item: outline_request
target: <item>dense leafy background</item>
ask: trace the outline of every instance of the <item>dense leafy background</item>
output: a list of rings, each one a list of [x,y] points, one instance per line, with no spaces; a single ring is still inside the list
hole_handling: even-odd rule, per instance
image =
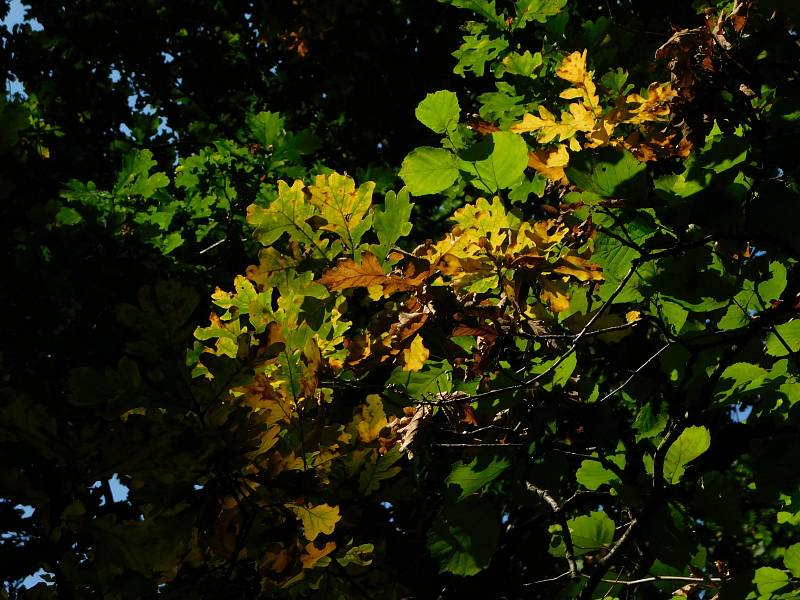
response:
[[[798,10],[792,2],[577,2],[564,0],[365,2],[34,2],[25,21],[3,33],[2,76],[25,90],[0,100],[0,217],[5,274],[0,296],[5,313],[0,371],[0,560],[4,598],[496,597],[519,598],[791,598],[800,590],[798,370],[800,280],[797,263]]]

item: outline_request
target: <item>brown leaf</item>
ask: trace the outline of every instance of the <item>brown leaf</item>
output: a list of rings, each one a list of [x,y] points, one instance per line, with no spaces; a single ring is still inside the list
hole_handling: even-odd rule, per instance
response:
[[[432,415],[432,408],[426,404],[418,407],[416,411],[407,424],[397,429],[397,432],[400,436],[400,450],[407,452],[409,459],[413,458],[414,454],[410,448],[425,421]]]
[[[363,252],[361,264],[351,259],[341,259],[333,269],[328,269],[317,282],[325,286],[332,291],[337,291],[354,288],[380,286],[386,295],[401,291],[407,291],[415,289],[419,283],[414,280],[408,281],[402,277],[385,273],[382,267],[374,255],[369,252]]]

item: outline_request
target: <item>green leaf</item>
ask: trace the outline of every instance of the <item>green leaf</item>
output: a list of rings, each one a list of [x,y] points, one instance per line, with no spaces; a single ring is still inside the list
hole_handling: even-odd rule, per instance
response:
[[[399,175],[406,185],[411,194],[418,196],[432,194],[440,192],[451,186],[458,176],[458,160],[450,151],[440,148],[422,147],[414,150],[403,160]]]
[[[720,378],[715,397],[715,401],[719,402],[735,400],[739,396],[759,390],[764,384],[770,374],[768,371],[757,365],[750,363],[735,363],[725,369]]]
[[[647,188],[646,165],[640,162],[628,151],[621,151],[610,148],[602,148],[598,150],[584,150],[571,156],[569,165],[565,169],[568,179],[580,189],[594,193],[604,198],[616,198],[632,200],[641,200],[647,196]]]
[[[601,511],[594,511],[587,515],[583,515],[567,521],[567,525],[571,534],[574,552],[575,556],[580,556],[598,550],[609,547],[614,538],[615,526],[614,521],[610,519],[606,513]]]
[[[800,542],[787,548],[784,555],[783,560],[785,565],[792,573],[793,577],[800,577]]]
[[[759,300],[768,303],[778,299],[786,287],[787,281],[787,271],[785,266],[781,263],[773,260],[769,265],[770,278],[758,284],[757,289]]]
[[[619,477],[612,471],[606,468],[597,460],[586,459],[582,461],[580,468],[576,472],[576,478],[578,483],[591,490],[596,490],[602,485],[615,483],[620,481]],[[625,458],[623,454],[616,456],[610,456],[609,460],[621,468],[624,468],[625,462]]]
[[[337,562],[343,566],[353,565],[364,566],[372,564],[373,559],[372,555],[374,551],[374,545],[369,543],[349,548],[343,556],[336,558]]]
[[[482,468],[478,468],[478,458],[475,458],[470,464],[465,464],[461,461],[454,463],[450,474],[445,480],[448,485],[456,485],[461,488],[461,492],[459,496],[459,501],[478,491],[495,479],[510,466],[510,462],[504,458],[499,458],[495,456],[491,461]]]
[[[552,387],[563,387],[569,380],[577,365],[577,354],[572,352],[553,370],[552,379]]]
[[[74,225],[82,221],[84,219],[77,210],[69,207],[62,207],[55,216],[55,222],[59,225]]]
[[[359,479],[359,491],[366,496],[378,490],[382,481],[392,478],[403,469],[399,466],[393,466],[403,455],[398,446],[394,446],[390,451],[385,454],[381,455],[376,452],[374,457],[375,461],[369,460],[361,472]]]
[[[766,341],[766,348],[767,354],[777,357],[787,356],[789,352],[796,353],[800,348],[800,318],[780,325],[774,326],[777,333],[773,332],[768,335]]]
[[[540,52],[533,54],[527,49],[523,54],[512,52],[506,55],[502,61],[502,71],[514,75],[525,77],[537,77],[533,70],[542,65],[543,60]]]
[[[495,0],[441,0],[456,7],[469,10],[491,23],[500,28],[504,28],[505,24],[503,16],[498,14]]]
[[[488,566],[496,550],[499,537],[499,521],[497,515],[487,503],[478,498],[468,498],[463,502],[446,506],[433,523],[427,537],[427,547],[432,557],[440,563],[440,572],[447,572],[457,575],[467,576],[476,574]]]
[[[408,396],[414,399],[421,400],[429,396],[440,392],[445,393],[452,391],[452,368],[447,361],[436,361],[428,360],[421,371],[405,371],[400,367],[394,370],[388,380],[386,385],[399,385],[403,387]]]
[[[686,465],[697,458],[709,449],[711,440],[710,433],[707,428],[700,426],[693,426],[685,429],[684,431],[670,447],[665,457],[663,468],[664,479],[667,483],[674,484],[678,483],[684,474]]]
[[[770,567],[762,567],[756,570],[753,582],[756,584],[759,594],[766,596],[785,587],[789,582],[789,576],[784,572],[778,569]]]
[[[432,130],[437,133],[444,133],[452,131],[457,127],[460,113],[460,109],[457,97],[452,91],[442,90],[434,93],[428,94],[424,100],[420,102],[415,111],[416,118],[423,124]]]
[[[472,184],[480,190],[491,193],[510,187],[521,179],[528,162],[528,150],[527,145],[521,136],[508,132],[494,132],[490,140],[480,144],[464,156],[461,162],[461,168],[473,177]],[[483,159],[484,153],[489,155]]]
[[[373,225],[379,241],[382,246],[387,247],[393,246],[398,239],[409,234],[412,228],[410,218],[413,206],[409,199],[408,189],[404,187],[396,194],[392,190],[386,193],[383,210],[374,209]]]
[[[315,208],[306,198],[302,182],[296,181],[290,188],[286,182],[280,180],[278,184],[278,197],[265,209],[252,204],[248,209],[248,222],[255,227],[255,236],[263,246],[271,246],[283,233],[296,231],[308,239],[313,239],[314,233],[307,221],[311,217],[316,213]]]
[[[452,54],[459,60],[453,72],[464,77],[466,72],[471,72],[480,77],[484,75],[486,63],[494,60],[503,51],[508,47],[508,42],[502,37],[497,38],[487,35],[482,35],[482,27],[473,28],[477,35],[464,36],[463,43],[458,50]]]
[[[551,17],[557,14],[563,9],[566,4],[567,0],[517,0],[515,4],[516,12],[516,20],[514,26],[516,28],[524,27],[529,21],[536,21],[540,23],[544,23]]]
[[[514,188],[509,194],[509,199],[516,203],[523,203],[527,201],[528,197],[532,194],[540,199],[543,195],[547,184],[547,179],[537,172],[531,180],[523,179],[521,183]]]
[[[140,196],[145,199],[151,198],[157,190],[169,185],[169,179],[164,173],[158,172],[150,176],[150,170],[157,165],[150,150],[134,150],[123,158],[123,165],[113,190],[114,195],[121,196]]]
[[[249,127],[255,141],[265,148],[275,143],[283,130],[284,124],[283,118],[277,113],[262,111],[255,115],[249,116],[247,120]]]

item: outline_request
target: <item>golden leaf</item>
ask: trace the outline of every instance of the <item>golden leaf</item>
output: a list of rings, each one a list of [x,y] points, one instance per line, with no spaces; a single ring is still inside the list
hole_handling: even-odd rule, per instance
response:
[[[369,443],[377,439],[382,429],[387,426],[387,421],[382,402],[379,395],[375,394],[369,394],[366,399],[366,404],[361,405],[353,420],[360,441],[364,443]]]
[[[419,371],[423,367],[429,356],[430,352],[423,344],[423,340],[421,335],[417,335],[412,342],[409,348],[403,350],[403,358],[404,360],[403,371]]]
[[[569,82],[577,84],[583,83],[586,75],[586,65],[587,51],[585,48],[582,53],[577,51],[564,58],[561,64],[556,71],[556,76]]]
[[[310,541],[314,541],[319,534],[329,534],[333,533],[336,524],[341,518],[339,507],[326,504],[305,506],[300,504],[284,504],[284,506],[296,515],[301,521],[303,526],[304,536]]]
[[[552,181],[558,181],[565,178],[564,167],[569,163],[569,155],[567,148],[564,144],[559,144],[553,148],[541,149],[534,152],[529,152],[528,166],[543,174],[548,179]]]
[[[648,122],[657,122],[666,120],[670,113],[670,101],[677,96],[670,83],[653,83],[649,86],[646,98],[638,94],[629,94],[626,98],[626,104],[635,106],[628,108],[628,111],[632,116],[625,119],[625,122],[633,124],[640,124]]]
[[[541,286],[540,297],[541,301],[546,304],[551,311],[555,313],[561,312],[569,308],[569,297],[566,291],[566,285],[560,281],[552,281],[544,277],[540,277],[539,282]]]
[[[556,121],[555,116],[543,106],[538,106],[539,118],[526,112],[522,122],[512,126],[511,131],[517,133],[538,131],[537,138],[540,143],[545,144],[557,139],[561,141],[571,139],[578,131],[589,132],[594,130],[596,121],[594,113],[583,105],[578,103],[573,103],[568,106],[568,111],[561,114],[560,121]]]
[[[602,271],[598,265],[591,263],[587,260],[575,255],[567,255],[559,258],[554,267],[553,271],[560,274],[573,276],[581,281],[599,281],[603,279]]]
[[[300,559],[304,569],[312,569],[320,560],[328,555],[336,549],[336,543],[332,541],[327,543],[321,548],[317,548],[313,542],[309,542],[305,547]]]

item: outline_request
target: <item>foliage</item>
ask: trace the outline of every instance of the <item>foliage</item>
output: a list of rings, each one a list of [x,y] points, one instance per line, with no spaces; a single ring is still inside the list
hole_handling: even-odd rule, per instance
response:
[[[408,153],[395,178],[355,178],[307,161],[314,148],[312,132],[290,132],[277,112],[249,114],[247,133],[221,140],[181,159],[173,176],[158,168],[147,148],[127,154],[115,183],[103,187],[74,178],[42,218],[49,230],[65,236],[99,227],[174,273],[224,274],[193,260],[224,240],[239,239],[240,274],[211,294],[211,318],[197,324],[199,294],[177,280],[153,282],[115,310],[120,323],[134,332],[115,366],[73,368],[58,405],[44,402],[7,369],[0,408],[4,450],[16,453],[2,470],[4,553],[13,556],[8,597],[338,598],[430,597],[589,598],[656,597],[791,598],[800,591],[798,376],[800,272],[793,209],[799,200],[796,162],[798,59],[795,10],[780,3],[713,2],[675,10],[673,33],[657,8],[608,8],[608,16],[567,0],[446,1],[466,22],[454,69],[470,89],[419,94],[415,117],[433,134]],[[3,120],[16,124],[4,151],[20,162],[43,160],[38,134],[54,135],[31,103],[3,109]],[[45,568],[55,585],[17,586],[33,565]],[[107,482],[115,473],[130,490],[126,501],[116,501]],[[251,231],[258,261],[242,271],[251,244],[240,240]],[[26,519],[18,505],[34,508]]]

